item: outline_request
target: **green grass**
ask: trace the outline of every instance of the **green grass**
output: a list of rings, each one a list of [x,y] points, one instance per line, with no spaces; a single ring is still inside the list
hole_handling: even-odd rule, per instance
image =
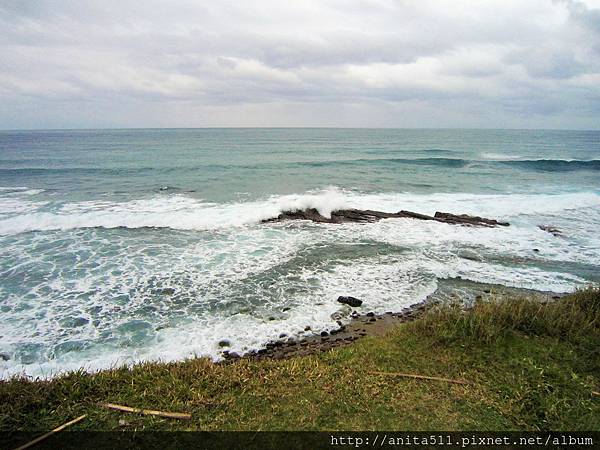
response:
[[[525,299],[514,299],[490,303],[479,302],[468,311],[449,305],[437,307],[416,321],[400,325],[381,337],[366,337],[349,346],[310,356],[277,361],[256,361],[242,360],[226,365],[216,365],[204,359],[165,364],[149,363],[92,374],[71,373],[50,381],[35,381],[17,378],[0,383],[0,430],[45,431],[84,413],[89,416],[72,429],[233,430],[375,430],[380,429],[425,430],[538,430],[543,429],[600,430],[600,400],[590,393],[600,390],[600,290],[589,289],[547,304]],[[98,402],[112,402],[136,407],[193,413],[191,422],[109,411],[98,407]],[[404,372],[468,380],[472,385],[461,385],[388,376],[372,375],[374,371]]]

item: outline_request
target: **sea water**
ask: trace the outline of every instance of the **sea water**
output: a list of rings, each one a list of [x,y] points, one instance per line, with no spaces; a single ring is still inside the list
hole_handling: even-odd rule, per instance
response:
[[[17,373],[46,377],[71,369],[95,370],[145,360],[174,360],[199,355],[220,358],[219,340],[229,340],[229,351],[241,352],[260,348],[280,335],[299,336],[308,325],[313,333],[338,327],[331,315],[339,309],[338,295],[351,295],[364,300],[363,311],[395,311],[426,298],[445,279],[453,278],[554,292],[567,292],[600,280],[600,131],[481,130],[293,129],[151,129],[143,130],[0,131],[0,376],[5,378]],[[324,215],[343,207],[395,212],[403,209],[431,215],[436,211],[473,214],[511,222],[509,227],[478,228],[409,219],[390,219],[368,224],[317,224],[310,222],[260,223],[284,211],[314,207]],[[562,231],[558,237],[539,228],[539,224],[553,226]]]

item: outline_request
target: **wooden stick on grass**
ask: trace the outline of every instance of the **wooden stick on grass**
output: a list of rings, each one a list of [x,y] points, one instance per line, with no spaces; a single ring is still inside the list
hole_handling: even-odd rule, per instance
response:
[[[100,406],[106,408],[125,412],[136,413],[140,413],[146,415],[151,415],[169,418],[180,419],[184,419],[188,420],[191,419],[191,414],[187,413],[166,412],[162,411],[144,409],[134,408],[126,406],[109,403],[101,403]]]
[[[442,381],[450,383],[466,385],[472,384],[466,381],[450,379],[444,378],[427,376],[421,375],[404,373],[394,372],[370,372],[370,374],[379,375],[396,376],[412,378],[438,381]]]
[[[600,397],[600,392],[594,391],[592,391],[592,396],[599,397]]]
[[[88,415],[82,415],[58,427],[43,435],[42,435],[35,439],[19,447],[14,450],[21,450],[29,448],[46,439],[52,435],[61,431],[69,426],[74,424],[84,419]]]

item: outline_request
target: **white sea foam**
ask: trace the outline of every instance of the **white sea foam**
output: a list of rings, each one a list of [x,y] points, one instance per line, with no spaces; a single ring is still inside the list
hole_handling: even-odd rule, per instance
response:
[[[34,189],[22,186],[18,186],[16,187],[0,187],[0,195],[24,195],[28,196],[37,195],[46,191],[43,189]]]
[[[0,212],[14,210],[25,213],[17,216],[0,220],[0,234],[13,234],[30,231],[63,230],[98,227],[109,228],[125,227],[130,228],[155,227],[188,230],[206,230],[257,223],[264,219],[275,217],[283,211],[310,208],[315,208],[325,216],[330,216],[331,211],[345,207],[346,199],[340,190],[332,188],[321,192],[296,195],[274,196],[261,201],[219,204],[206,202],[181,195],[164,196],[119,203],[104,201],[91,201],[65,204],[54,212],[33,212],[36,205],[44,205],[30,202],[5,199],[5,208],[0,201]]]
[[[335,299],[339,295],[354,295],[366,301],[363,309],[378,312],[397,310],[424,298],[435,290],[439,278],[458,277],[468,280],[565,293],[586,283],[585,277],[575,273],[577,264],[600,265],[600,241],[595,231],[600,220],[600,196],[594,193],[567,193],[554,195],[394,194],[366,194],[332,189],[300,195],[276,196],[254,202],[215,204],[181,195],[166,195],[120,203],[105,201],[69,203],[49,212],[46,204],[0,220],[4,243],[0,251],[0,296],[3,300],[3,324],[0,350],[11,358],[0,362],[0,374],[4,377],[17,373],[47,376],[60,371],[84,367],[92,370],[144,360],[175,360],[199,354],[219,359],[221,338],[231,341],[231,352],[258,349],[281,334],[298,335],[309,325],[314,332],[337,327],[331,315],[341,308]],[[285,210],[315,207],[325,216],[335,209],[352,207],[396,211],[404,209],[430,214],[437,210],[509,219],[511,227],[475,228],[408,219],[390,219],[371,224],[322,225],[292,222],[256,225],[261,219],[273,217]],[[182,230],[168,233],[122,233],[114,227],[161,227]],[[563,229],[564,237],[554,236],[538,228],[539,223],[549,223]],[[34,230],[66,230],[60,233],[21,233]],[[161,294],[163,288],[176,289],[172,294]]]
[[[34,363],[20,364],[16,361],[0,362],[4,377],[19,373],[37,376],[49,376],[65,370],[84,368],[94,370],[145,360],[176,360],[194,356],[207,356],[214,359],[220,359],[219,341],[226,338],[231,344],[230,351],[242,352],[263,347],[265,343],[284,333],[290,336],[302,335],[308,325],[313,333],[337,327],[331,315],[343,308],[333,300],[338,296],[350,293],[363,299],[369,311],[381,313],[390,310],[399,310],[426,297],[437,288],[436,278],[461,276],[467,279],[539,289],[569,290],[582,281],[578,277],[535,269],[514,268],[465,260],[452,256],[439,261],[417,249],[399,257],[368,258],[348,264],[342,262],[326,268],[307,268],[273,280],[269,292],[282,294],[264,298],[266,309],[265,314],[240,311],[232,314],[227,309],[195,314],[191,320],[176,321],[163,329],[156,330],[156,318],[139,318],[139,312],[148,300],[134,295],[127,305],[127,314],[117,314],[105,296],[111,289],[94,295],[91,305],[73,307],[73,284],[55,284],[53,288],[66,294],[40,316],[40,309],[21,310],[5,330],[5,351],[11,352],[27,336],[32,336],[31,345],[48,340],[52,345],[41,350]],[[237,295],[231,280],[236,277],[243,283],[253,283],[249,276],[258,269],[255,262],[246,266],[224,267],[215,271],[213,281],[220,277],[224,282],[209,287],[211,283],[198,277],[194,282],[205,287],[205,298],[218,295],[226,298]],[[57,338],[57,325],[63,323],[66,316],[83,314],[92,305],[103,306],[106,311],[99,326],[94,327],[89,323]],[[147,334],[146,339],[136,344],[131,341],[138,331],[124,332],[126,327],[139,320],[148,324],[142,331]],[[299,285],[311,285],[312,289],[290,299],[285,293],[293,278],[297,278]],[[57,348],[74,342],[91,343],[75,352],[57,353]],[[118,338],[116,343],[98,341],[97,336],[108,330]],[[146,267],[147,274],[141,276],[168,274],[166,268]],[[176,304],[164,305],[164,314],[173,314]],[[105,279],[109,286],[124,282],[114,277]],[[272,259],[272,264],[282,263],[292,252],[284,252],[283,259]],[[84,291],[96,285],[92,283],[79,284],[78,289]],[[132,266],[124,268],[126,273],[141,269]],[[170,269],[176,273],[183,268],[183,264]],[[282,314],[285,305],[290,305],[291,309]],[[23,321],[23,315],[29,316],[30,321]],[[315,239],[312,235],[303,238]]]
[[[0,203],[0,213],[14,211],[21,213],[15,216],[0,219],[0,234],[13,234],[30,231],[63,230],[98,227],[109,228],[123,227],[128,228],[154,227],[187,230],[211,230],[257,223],[264,219],[275,217],[283,211],[310,208],[315,208],[325,216],[329,216],[332,210],[344,208],[378,209],[393,212],[403,209],[429,214],[439,210],[504,218],[559,212],[574,209],[600,206],[600,195],[591,192],[555,194],[526,194],[494,195],[472,194],[447,194],[443,193],[423,195],[405,194],[362,194],[343,191],[333,188],[322,191],[296,195],[273,196],[264,200],[239,203],[211,203],[181,195],[163,196],[126,202],[92,201],[66,204],[54,211],[38,211],[45,204],[4,198]]]
[[[0,187],[0,221],[5,218],[12,217],[22,214],[29,213],[34,213],[47,204],[45,201],[34,201],[29,198],[27,198],[44,192],[44,189],[31,189],[27,187]]]
[[[488,152],[484,152],[480,154],[480,157],[486,160],[508,161],[512,160],[516,160],[523,159],[521,155],[508,154]]]

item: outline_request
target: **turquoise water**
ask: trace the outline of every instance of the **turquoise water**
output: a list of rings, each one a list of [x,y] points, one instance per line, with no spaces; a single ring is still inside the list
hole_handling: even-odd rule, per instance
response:
[[[175,360],[196,354],[219,358],[221,338],[231,341],[231,352],[259,348],[282,333],[300,335],[308,324],[316,331],[336,327],[330,315],[338,310],[337,295],[354,295],[365,299],[365,311],[397,310],[434,292],[440,279],[453,277],[563,293],[600,279],[600,131],[283,129],[179,129],[175,130],[108,130],[0,132],[0,355],[0,374],[5,377],[15,373],[49,376],[61,370],[79,368],[95,369],[147,359]],[[354,207],[394,211],[406,209],[429,214],[439,211],[476,214],[510,221],[509,229],[476,229],[404,219],[387,220],[372,224],[319,225],[312,223],[259,224],[260,220],[278,215],[283,210],[316,206],[324,215],[337,208]],[[560,227],[564,236],[557,237],[538,229],[538,224]]]

